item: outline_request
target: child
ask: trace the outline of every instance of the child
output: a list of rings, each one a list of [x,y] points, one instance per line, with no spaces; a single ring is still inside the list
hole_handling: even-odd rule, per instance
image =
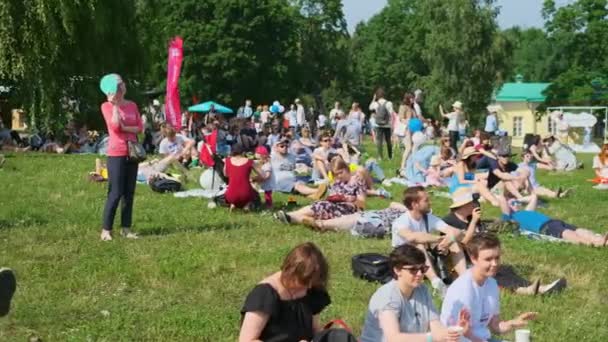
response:
[[[425,173],[425,186],[435,186],[440,187],[445,186],[441,179],[441,173],[440,169],[441,163],[441,158],[439,155],[435,155],[431,158],[429,167]]]
[[[272,209],[272,190],[273,186],[271,177],[272,173],[272,169],[270,161],[269,156],[268,150],[263,146],[258,146],[255,151],[255,158],[257,161],[257,166],[262,170],[262,174],[257,177],[256,182],[260,183],[261,187],[264,192],[265,204],[268,209]]]

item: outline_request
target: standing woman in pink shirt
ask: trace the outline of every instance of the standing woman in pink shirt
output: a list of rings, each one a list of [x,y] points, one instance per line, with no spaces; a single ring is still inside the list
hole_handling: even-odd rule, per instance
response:
[[[132,212],[138,167],[138,162],[129,160],[128,141],[137,141],[137,134],[143,131],[143,127],[141,117],[137,105],[133,102],[125,100],[126,86],[119,74],[109,74],[101,78],[100,87],[108,99],[100,106],[108,130],[109,140],[107,152],[108,158],[107,162],[108,176],[108,194],[103,214],[103,220],[101,236],[102,241],[112,241],[112,228],[118,205],[122,198],[121,217],[122,236],[131,239],[137,238],[136,234],[131,232]]]

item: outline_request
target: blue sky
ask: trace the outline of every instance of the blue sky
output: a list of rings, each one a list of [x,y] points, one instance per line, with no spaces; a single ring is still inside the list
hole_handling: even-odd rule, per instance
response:
[[[501,12],[498,18],[499,25],[502,29],[516,26],[527,28],[532,27],[542,27],[544,23],[541,14],[542,4],[543,0],[498,0],[497,5],[501,7]],[[353,32],[356,25],[359,21],[366,20],[381,10],[386,4],[387,0],[343,0],[343,9],[348,23],[349,31]],[[573,1],[565,0],[556,0],[557,5],[565,4]]]

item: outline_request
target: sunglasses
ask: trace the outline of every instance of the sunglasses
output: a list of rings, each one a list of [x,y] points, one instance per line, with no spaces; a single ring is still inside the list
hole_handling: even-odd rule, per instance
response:
[[[285,145],[277,145],[277,147],[281,148],[285,148],[287,146]]]
[[[332,140],[330,139],[323,139],[320,141],[325,142],[329,142]]]
[[[415,275],[419,273],[417,272],[422,272],[420,273],[424,274],[429,270],[429,266],[425,265],[420,265],[422,266],[406,266],[402,267],[403,270],[407,270],[410,274]]]

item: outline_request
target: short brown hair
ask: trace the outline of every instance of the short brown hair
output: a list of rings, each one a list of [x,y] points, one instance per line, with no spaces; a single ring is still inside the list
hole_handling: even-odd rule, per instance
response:
[[[424,192],[425,190],[423,187],[419,186],[413,186],[415,187],[410,187],[405,190],[403,196],[403,203],[406,207],[408,210],[412,210],[413,206],[412,205],[420,200],[420,192]]]
[[[475,235],[467,245],[467,250],[470,256],[474,258],[477,258],[481,250],[494,249],[500,249],[501,245],[500,241],[496,235],[489,233],[480,233]]]
[[[425,264],[426,259],[424,253],[416,247],[410,244],[406,243],[393,249],[389,256],[389,262],[391,269],[392,274],[394,279],[397,279],[396,275],[394,271],[395,268],[399,269],[405,266],[413,266],[418,265]]]
[[[163,128],[163,133],[165,137],[169,138],[173,138],[176,136],[176,132],[174,128],[170,125],[165,125]]]
[[[385,93],[384,89],[380,87],[380,88],[377,89],[375,93],[376,97],[377,100],[385,97]]]
[[[300,285],[320,289],[326,289],[328,280],[329,270],[328,264],[324,256],[318,247],[313,242],[307,242],[297,246],[291,250],[285,258],[281,267],[281,274],[280,279],[284,286],[288,286],[297,283]]]

